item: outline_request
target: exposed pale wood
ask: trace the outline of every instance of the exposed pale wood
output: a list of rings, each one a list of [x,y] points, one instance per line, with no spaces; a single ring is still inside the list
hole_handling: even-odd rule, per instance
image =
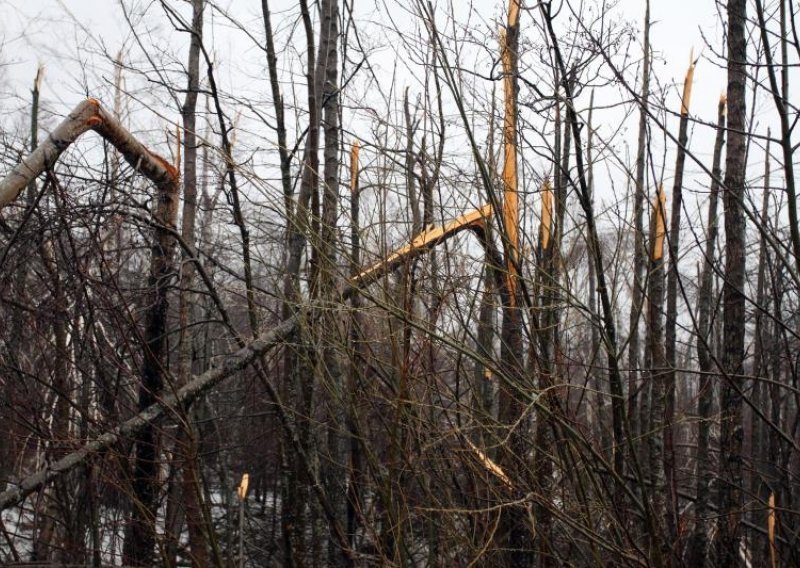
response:
[[[178,171],[164,159],[149,150],[129,132],[93,98],[88,98],[79,104],[50,134],[36,149],[10,172],[0,183],[0,210],[16,199],[25,186],[45,171],[53,166],[64,151],[85,132],[93,130],[111,143],[125,158],[131,165],[158,186],[176,184],[178,179]]]
[[[693,50],[690,56],[690,63],[685,78],[683,90],[681,112],[681,116],[687,116],[689,111],[693,81],[693,77],[697,61],[694,57]]]
[[[655,225],[653,246],[651,253],[651,257],[653,261],[661,260],[663,256],[665,234],[666,216],[666,198],[663,186],[659,186],[657,195],[653,205],[653,212]]]
[[[520,5],[519,0],[511,0],[509,7],[507,28],[502,35],[502,51],[501,56],[504,78],[504,90],[505,112],[503,135],[504,141],[504,163],[502,175],[504,191],[503,200],[503,225],[507,240],[507,263],[510,297],[514,299],[516,264],[519,246],[519,235],[518,231],[519,217],[516,133],[516,83],[515,79],[516,65],[516,33],[518,33]]]
[[[509,487],[513,487],[512,481],[498,464],[488,456],[470,441],[466,436],[464,439],[469,447],[475,454],[478,460],[484,468],[495,476],[507,486]]]
[[[360,145],[358,140],[355,140],[352,145],[351,150],[350,184],[351,193],[356,193],[358,190],[358,177],[359,161]]]
[[[770,550],[770,564],[771,568],[777,568],[777,551],[775,543],[776,510],[775,503],[775,494],[771,493],[769,497],[768,506],[769,506],[768,523],[768,538]]]
[[[677,366],[677,322],[681,220],[683,205],[683,182],[688,143],[689,109],[693,77],[696,63],[692,52],[684,83],[675,170],[672,189],[669,236],[668,240],[669,266],[667,273],[665,344],[666,370],[664,376],[664,428],[662,433],[658,434],[663,436],[663,466],[667,492],[665,517],[666,539],[670,542],[679,541],[680,508],[678,504],[676,468],[675,433],[674,419],[676,394]],[[665,550],[665,554],[671,554],[670,550]]]
[[[169,394],[143,411],[49,466],[30,475],[11,488],[0,494],[0,511],[15,505],[49,482],[77,467],[89,457],[135,435],[164,416],[173,416],[179,419],[182,414],[181,409],[190,405],[200,396],[250,364],[287,339],[297,328],[301,313],[286,319],[269,331],[260,335],[247,345],[226,357],[221,365],[196,377],[173,394]],[[439,243],[466,229],[478,229],[492,213],[491,205],[486,206],[461,216],[447,225],[424,232],[412,242],[362,272],[348,282],[348,286],[339,294],[343,298],[351,296],[360,288],[366,286],[412,257],[423,253]]]
[[[371,282],[390,271],[407,260],[410,256],[423,253],[440,242],[463,230],[480,226],[492,213],[492,208],[488,204],[480,208],[464,215],[443,226],[429,229],[422,232],[408,244],[359,273],[353,280],[354,285],[362,286]]]
[[[540,238],[541,246],[542,250],[547,250],[549,246],[552,220],[552,189],[549,179],[545,179],[542,190],[542,212]]]

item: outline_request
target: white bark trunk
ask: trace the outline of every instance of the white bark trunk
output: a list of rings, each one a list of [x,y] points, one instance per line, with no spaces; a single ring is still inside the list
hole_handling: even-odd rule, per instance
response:
[[[53,166],[64,151],[85,132],[93,130],[111,143],[125,158],[131,165],[158,186],[178,183],[178,172],[174,167],[162,158],[150,151],[129,132],[108,112],[104,109],[96,99],[88,98],[79,104],[50,134],[36,149],[10,172],[0,183],[0,209],[12,202],[31,181]]]

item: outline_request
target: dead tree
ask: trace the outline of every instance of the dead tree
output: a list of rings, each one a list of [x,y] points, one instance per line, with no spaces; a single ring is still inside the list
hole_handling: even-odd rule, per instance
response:
[[[0,208],[16,198],[25,186],[43,172],[52,169],[62,152],[82,134],[93,129],[115,146],[131,165],[153,182],[157,190],[153,214],[157,227],[152,247],[147,310],[144,333],[145,348],[139,399],[140,412],[146,410],[156,401],[164,384],[166,341],[167,294],[169,281],[173,273],[172,256],[174,241],[172,234],[178,205],[179,179],[177,170],[162,158],[151,152],[122,127],[95,99],[87,99],[78,106],[48,137],[37,149],[20,163],[0,184]],[[143,565],[151,564],[155,540],[154,521],[157,492],[157,442],[155,429],[149,424],[137,433],[135,463],[133,477],[133,505],[130,531],[126,537],[125,562]]]

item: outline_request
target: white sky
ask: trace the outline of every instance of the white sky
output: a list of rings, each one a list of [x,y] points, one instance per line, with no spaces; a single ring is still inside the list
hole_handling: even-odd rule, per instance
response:
[[[60,99],[69,105],[83,95],[79,65],[80,60],[96,60],[94,54],[102,45],[112,54],[132,41],[117,0],[4,0],[0,5],[0,62],[3,66],[2,91],[22,94],[28,91],[38,61],[47,66],[46,89],[48,97]],[[661,61],[655,64],[655,71],[663,82],[682,81],[691,48],[699,55],[711,55],[704,46],[701,32],[719,48],[721,28],[714,0],[652,0],[652,44]],[[696,76],[693,112],[710,120],[714,119],[718,95],[725,87],[725,71],[701,59]],[[260,0],[224,0],[217,3],[234,14],[259,38],[263,35],[260,20]],[[215,31],[218,50],[235,52],[238,43],[250,51],[252,43],[241,35],[216,26]],[[615,12],[640,27],[644,10],[644,0],[620,0]],[[476,0],[471,4],[486,17],[497,16],[500,3],[493,0]],[[356,10],[368,15],[374,11],[375,0],[354,0]],[[272,1],[277,26],[280,22],[280,6],[288,1]],[[151,13],[160,14],[158,6],[152,6]],[[151,3],[138,0],[134,4],[141,6]],[[164,30],[169,30],[169,22],[163,21]],[[455,2],[457,12],[465,9]],[[522,27],[525,35],[525,19],[523,15]],[[386,0],[389,5],[402,3]],[[84,40],[88,34],[93,41]]]
[[[0,109],[0,121],[17,123],[22,133],[27,127],[27,98],[38,61],[47,67],[43,92],[44,107],[56,114],[64,113],[88,93],[110,104],[111,65],[102,52],[113,55],[122,47],[130,47],[134,42],[118,0],[4,0],[0,5],[0,93],[3,103]],[[667,108],[678,110],[679,93],[692,48],[701,59],[696,69],[691,112],[694,117],[714,123],[718,99],[726,84],[725,68],[719,68],[712,50],[705,46],[704,36],[717,51],[721,48],[722,27],[714,0],[651,0],[652,43],[656,58],[654,70],[661,85],[670,85]],[[263,55],[243,33],[234,29],[217,14],[206,19],[206,36],[220,65],[216,72],[223,87],[244,97],[254,95],[267,102],[268,85]],[[392,83],[391,71],[395,63],[392,49],[399,43],[380,28],[387,7],[397,16],[396,25],[415,25],[403,9],[411,0],[353,0],[358,17],[362,19],[361,34],[374,45],[384,45],[372,58],[372,63],[387,74],[381,78],[381,86]],[[184,63],[187,41],[186,34],[175,33],[155,0],[125,0],[127,6],[146,7],[156,16],[136,26],[147,49],[166,60],[174,60],[176,70]],[[260,41],[263,36],[260,0],[222,0],[216,4],[229,12]],[[136,115],[134,130],[162,129],[155,142],[164,141],[163,129],[177,118],[175,103],[161,118],[152,112]],[[640,29],[644,13],[644,0],[619,0],[613,14]],[[692,130],[690,144],[697,155],[710,160],[714,133],[708,128],[698,125]],[[470,3],[486,22],[498,16],[504,7],[494,0],[475,0]],[[689,161],[685,186],[699,190],[697,199],[702,199],[702,189],[708,185],[707,176]],[[156,88],[137,91],[143,106],[165,108],[162,94]],[[290,0],[272,0],[273,27],[285,29],[293,20],[281,19],[281,7],[297,5]],[[399,62],[397,96],[403,86],[418,79],[402,67],[406,60]],[[636,119],[627,121],[622,137],[632,148],[635,143]],[[458,19],[466,18],[468,2],[451,0]],[[531,15],[523,14],[522,35],[533,33]],[[305,97],[300,69],[290,71],[298,77],[296,97]],[[668,182],[673,160],[668,153],[663,167]],[[358,118],[345,119],[345,126],[358,130]],[[668,128],[677,135],[677,118],[669,117]],[[614,122],[614,114],[599,115],[599,121]],[[632,62],[641,57],[637,46],[633,46]],[[475,18],[482,33],[486,33],[486,24]],[[609,133],[618,125],[606,124]],[[266,103],[267,115],[272,108]]]

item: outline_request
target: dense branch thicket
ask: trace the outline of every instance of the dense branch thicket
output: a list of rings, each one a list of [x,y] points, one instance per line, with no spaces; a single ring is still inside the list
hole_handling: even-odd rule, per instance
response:
[[[0,564],[382,566],[703,566],[800,565],[800,318],[800,245],[795,174],[798,110],[791,86],[800,61],[799,7],[789,0],[730,0],[718,3],[718,21],[698,21],[707,44],[680,82],[663,70],[656,5],[641,0],[641,17],[605,1],[522,2],[475,7],[411,0],[370,7],[335,0],[229,7],[211,0],[123,1],[112,12],[129,36],[117,55],[107,55],[108,40],[75,20],[84,68],[30,36],[26,48],[56,58],[55,80],[37,71],[31,96],[3,74],[10,111],[0,118],[0,488]],[[70,97],[67,74],[79,75],[89,98],[70,111],[59,106]],[[0,46],[0,63],[15,57]]]

